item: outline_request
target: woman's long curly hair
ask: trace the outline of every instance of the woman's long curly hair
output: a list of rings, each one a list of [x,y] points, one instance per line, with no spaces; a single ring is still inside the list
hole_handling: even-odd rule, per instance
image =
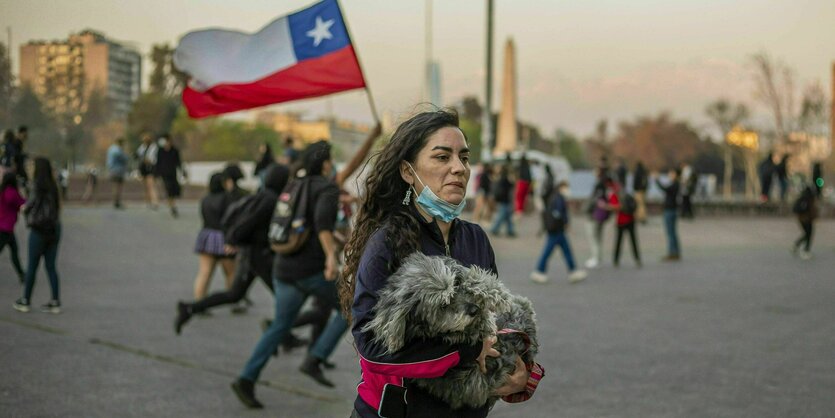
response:
[[[352,306],[356,284],[356,276],[360,261],[367,243],[374,232],[383,227],[387,227],[386,244],[393,254],[392,265],[388,266],[392,271],[399,267],[399,261],[418,249],[419,243],[419,223],[409,212],[409,206],[401,204],[410,185],[403,180],[400,173],[401,161],[407,161],[413,164],[419,152],[425,145],[429,136],[444,127],[459,127],[458,115],[453,111],[439,110],[419,113],[399,125],[389,141],[382,150],[374,154],[367,164],[371,164],[369,174],[365,182],[365,196],[360,205],[355,220],[355,228],[345,248],[345,266],[338,284],[340,302],[346,317],[350,320]]]

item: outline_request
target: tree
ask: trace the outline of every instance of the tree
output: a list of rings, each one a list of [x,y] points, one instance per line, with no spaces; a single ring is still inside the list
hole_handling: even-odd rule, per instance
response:
[[[480,124],[483,113],[483,108],[479,102],[477,97],[473,96],[467,96],[462,99],[459,110],[460,115],[462,119],[468,119],[472,121],[476,122]]]
[[[725,137],[733,128],[747,119],[749,115],[747,107],[743,104],[732,105],[727,99],[720,99],[708,105],[705,110],[706,114],[716,125],[720,132],[724,146],[724,164],[723,187],[723,196],[727,199],[731,198],[732,188],[733,164],[732,145],[728,144]]]
[[[152,45],[151,59],[153,67],[150,77],[150,92],[170,97],[179,96],[187,81],[187,75],[177,69],[173,62],[173,56],[174,50],[167,44],[156,44]]]
[[[573,169],[584,169],[590,167],[584,155],[582,146],[576,137],[571,133],[562,129],[557,129],[555,135],[559,152],[569,163]]]
[[[585,155],[587,156],[587,160],[593,164],[596,164],[605,157],[607,158],[611,153],[611,144],[609,143],[608,130],[608,120],[602,119],[596,124],[595,134],[585,140]]]
[[[829,119],[829,108],[825,92],[819,81],[808,85],[803,93],[802,98],[798,124],[799,130],[815,133],[822,133]]]
[[[40,155],[61,162],[67,161],[68,153],[65,141],[67,131],[62,132],[56,122],[46,110],[40,98],[29,85],[25,84],[18,89],[14,98],[9,126],[25,125],[29,128],[29,133],[26,150],[31,156]]]
[[[149,92],[141,95],[134,104],[128,116],[128,135],[135,142],[143,132],[149,132],[153,134],[158,134],[170,131],[173,122],[180,106],[179,99],[166,96],[162,94],[154,92]]]
[[[5,44],[0,41],[0,126],[10,126],[12,105],[14,90],[14,77],[11,70],[11,64],[8,51]]]
[[[755,70],[754,75],[755,86],[754,97],[769,109],[774,120],[775,134],[777,141],[781,143],[786,140],[788,134],[794,127],[795,103],[795,80],[794,71],[781,61],[771,58],[765,51],[752,55],[751,59]]]
[[[685,162],[691,163],[700,152],[702,147],[701,140],[697,132],[685,121],[676,121],[667,113],[662,113],[656,117],[641,117],[633,122],[620,122],[619,131],[612,145],[613,153],[624,159],[630,165],[641,160],[650,170],[660,170],[679,166]]]

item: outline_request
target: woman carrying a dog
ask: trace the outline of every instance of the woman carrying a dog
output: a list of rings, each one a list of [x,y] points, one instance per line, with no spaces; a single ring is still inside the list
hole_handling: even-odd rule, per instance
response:
[[[459,127],[457,114],[441,110],[417,114],[399,126],[386,146],[377,154],[365,184],[366,196],[360,205],[355,224],[356,228],[346,247],[346,265],[339,283],[341,304],[352,317],[352,331],[359,354],[362,373],[352,417],[398,417],[402,416],[463,417],[486,417],[490,407],[453,409],[448,405],[412,384],[411,379],[441,377],[450,367],[477,361],[484,373],[486,356],[496,357],[500,354],[492,347],[496,340],[493,336],[474,346],[446,344],[439,339],[412,340],[397,352],[389,352],[368,332],[363,332],[363,327],[373,319],[379,291],[407,256],[416,251],[432,256],[446,255],[466,266],[477,266],[496,273],[495,256],[487,236],[480,226],[458,219],[463,209],[470,174],[469,151],[466,139]],[[519,357],[516,369],[494,394],[512,402],[529,399],[540,375],[529,372]]]

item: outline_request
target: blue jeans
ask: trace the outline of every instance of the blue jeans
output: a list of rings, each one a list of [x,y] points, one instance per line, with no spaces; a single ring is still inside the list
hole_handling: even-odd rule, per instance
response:
[[[680,255],[679,243],[677,231],[677,213],[675,209],[664,209],[664,221],[668,244],[668,255],[675,256]]]
[[[493,225],[491,229],[491,234],[498,234],[501,227],[503,223],[507,225],[507,231],[508,235],[515,235],[513,222],[512,218],[513,212],[513,208],[511,203],[498,203],[498,211]]]
[[[544,274],[547,270],[547,263],[555,247],[559,245],[562,250],[569,272],[573,272],[575,269],[575,263],[570,245],[564,232],[558,233],[549,233],[547,237],[544,249],[537,265],[537,271]]]
[[[330,303],[334,306],[339,306],[335,282],[325,280],[323,272],[289,284],[274,278],[275,298],[275,318],[271,325],[262,335],[240,376],[243,380],[256,381],[270,357],[292,328],[298,314],[308,296],[314,295]],[[309,352],[311,356],[324,360],[330,356],[349,326],[338,308],[330,320],[322,334],[312,345]]]
[[[52,300],[60,301],[59,286],[59,280],[56,268],[56,261],[61,233],[61,226],[57,225],[54,235],[50,236],[46,235],[31,229],[28,240],[28,264],[26,272],[24,298],[30,301],[34,285],[35,278],[41,257],[44,258],[45,265],[50,284]]]

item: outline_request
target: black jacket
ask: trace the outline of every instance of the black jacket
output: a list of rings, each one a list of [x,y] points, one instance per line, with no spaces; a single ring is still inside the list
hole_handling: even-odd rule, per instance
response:
[[[157,161],[154,169],[154,173],[156,176],[168,178],[176,178],[178,169],[181,169],[181,164],[182,164],[179,151],[177,148],[172,146],[170,150],[166,150],[163,146],[159,148],[157,154]]]
[[[309,201],[307,206],[306,221],[312,228],[309,237],[300,250],[294,254],[284,255],[279,254],[275,257],[274,274],[281,281],[291,283],[314,275],[323,272],[325,267],[326,256],[318,236],[319,231],[333,231],[335,227],[339,202],[339,190],[335,183],[321,176],[311,176],[310,181]]]
[[[203,228],[207,228],[217,230],[222,230],[221,220],[226,209],[231,201],[229,197],[226,193],[213,193],[203,198],[200,205],[201,215],[203,222]]]
[[[476,346],[459,345],[453,346],[438,340],[429,339],[413,341],[396,353],[387,353],[384,347],[372,341],[373,335],[369,332],[363,332],[362,328],[374,317],[373,310],[378,300],[378,293],[386,284],[391,274],[393,253],[386,243],[387,226],[373,233],[366,246],[358,267],[352,314],[353,319],[352,332],[360,360],[364,380],[358,386],[358,396],[355,401],[355,408],[361,417],[376,417],[384,380],[388,379],[405,385],[407,389],[408,408],[411,416],[428,417],[485,417],[489,411],[487,406],[476,409],[463,409],[454,411],[447,405],[412,384],[410,377],[431,374],[441,375],[449,368],[457,364],[475,361],[481,351],[481,343]],[[479,225],[455,219],[450,230],[448,248],[450,256],[466,266],[476,265],[496,273],[495,255],[486,234]],[[412,216],[416,217],[420,225],[420,251],[427,255],[444,255],[448,253],[440,229],[434,221],[427,222],[412,208]]]
[[[660,180],[655,180],[658,186],[665,194],[664,203],[663,207],[665,210],[670,209],[674,210],[678,208],[678,198],[680,185],[678,179],[677,180],[666,186],[661,183]]]
[[[286,166],[277,164],[271,167],[265,176],[264,187],[254,195],[255,202],[250,215],[232,233],[228,240],[230,242],[249,242],[253,247],[262,248],[269,247],[268,232],[279,194],[286,184],[289,177],[289,171]]]

